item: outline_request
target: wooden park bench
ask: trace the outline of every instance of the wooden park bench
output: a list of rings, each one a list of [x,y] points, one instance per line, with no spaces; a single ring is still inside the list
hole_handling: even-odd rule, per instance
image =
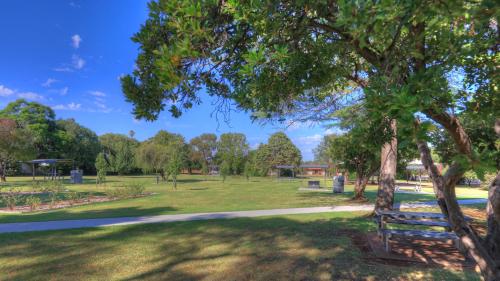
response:
[[[444,215],[439,213],[413,212],[388,211],[376,210],[375,220],[376,220],[378,228],[378,235],[383,241],[386,252],[390,252],[390,240],[395,237],[406,237],[415,239],[430,240],[452,240],[459,251],[463,252],[463,248],[457,235],[449,230],[451,230],[449,223]],[[415,230],[397,229],[391,229],[387,228],[387,224],[411,225],[415,226],[438,227],[444,227],[446,231]],[[472,218],[466,217],[465,219],[470,221]]]
[[[308,181],[308,188],[315,188],[319,189],[320,187],[320,181]]]
[[[402,189],[406,188],[408,189],[412,189],[416,192],[422,192],[422,185],[417,183],[413,186],[403,186],[397,185],[395,186],[395,190],[396,192],[401,190]]]

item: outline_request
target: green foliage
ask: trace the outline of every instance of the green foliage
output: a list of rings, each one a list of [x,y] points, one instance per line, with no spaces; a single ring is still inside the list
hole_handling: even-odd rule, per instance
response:
[[[0,121],[0,180],[4,182],[7,170],[7,169],[18,161],[26,160],[35,156],[35,151],[33,148],[33,144],[31,135],[29,131],[18,124],[14,119],[2,118]]]
[[[68,192],[66,197],[69,201],[70,205],[72,205],[77,202],[77,201],[81,199],[81,195],[80,193],[75,191]]]
[[[223,182],[225,182],[227,176],[231,174],[231,167],[230,163],[224,160],[223,160],[219,168],[219,171],[221,178],[222,176]]]
[[[214,134],[203,134],[190,140],[191,151],[190,158],[192,162],[200,163],[200,165],[203,169],[203,165],[207,166],[207,170],[210,164],[212,164],[217,148],[217,136]]]
[[[182,142],[174,142],[169,145],[168,150],[168,161],[165,168],[165,172],[169,175],[172,176],[174,188],[177,188],[177,177],[180,173],[188,156],[187,150],[187,146]]]
[[[23,99],[20,99],[10,103],[2,110],[0,110],[0,117],[5,117],[13,119],[27,129],[32,137],[33,143],[33,147],[37,153],[36,157],[45,157],[47,158],[56,156],[56,149],[57,137],[56,139],[57,129],[55,119],[55,113],[51,108],[35,102],[29,102]]]
[[[2,202],[11,210],[14,210],[16,206],[17,203],[20,202],[22,196],[19,191],[19,190],[14,188],[10,188],[7,192],[2,192],[1,197]]]
[[[232,174],[235,175],[240,174],[243,172],[245,160],[248,153],[249,147],[245,135],[240,133],[226,133],[221,135],[219,141],[217,145],[217,158],[220,162],[218,163],[225,163],[224,165],[228,166],[229,169],[228,174]]]
[[[108,133],[99,137],[100,142],[103,150],[106,155],[106,157],[109,161],[111,171],[120,174],[118,175],[128,174],[134,171],[136,162],[135,159],[135,151],[139,144],[136,140],[132,138],[125,135]]]
[[[56,121],[54,111],[49,107],[35,102],[31,102],[21,99],[10,103],[0,111],[0,118],[6,118],[15,120],[17,124],[19,137],[16,138],[19,140],[12,143],[19,148],[13,148],[9,151],[20,151],[22,153],[12,157],[16,160],[24,160],[28,158],[66,158],[74,160],[76,164],[87,170],[94,171],[94,160],[99,150],[99,142],[96,134],[90,130],[78,124],[73,119],[61,120]],[[4,137],[0,136],[0,151],[2,150],[1,139]]]
[[[174,104],[168,110],[176,117],[199,101],[198,94],[202,88],[212,95],[234,100],[239,107],[253,112],[255,117],[283,120],[291,116],[303,120],[321,121],[332,118],[332,112],[362,100],[366,103],[367,117],[379,120],[384,116],[398,120],[398,132],[408,138],[416,115],[447,125],[439,116],[464,112],[475,114],[479,120],[485,120],[486,115],[498,113],[498,79],[494,79],[498,64],[497,46],[498,36],[497,14],[491,1],[434,2],[394,1],[311,1],[306,4],[301,1],[216,1],[172,0],[168,1],[151,1],[149,18],[132,40],[141,46],[134,72],[122,78],[122,88],[128,100],[134,104],[134,113],[138,118],[155,119],[167,104]],[[465,155],[469,162],[481,162],[482,155]],[[482,152],[481,143],[473,140],[474,154]]]
[[[94,171],[94,162],[100,150],[100,144],[97,135],[91,130],[78,124],[74,119],[67,119],[65,120],[57,120],[56,122],[57,130],[55,134],[56,140],[57,157],[61,158],[74,160],[76,165],[79,165],[83,170],[90,171]]]
[[[41,204],[41,200],[38,196],[30,195],[25,200],[25,204],[29,206],[30,207],[30,211],[33,211],[37,209]]]
[[[104,154],[102,152],[98,154],[95,161],[95,167],[97,171],[97,183],[100,184],[104,183],[106,179],[106,175],[109,168],[109,166]]]
[[[181,169],[186,164],[189,147],[185,145],[184,138],[178,134],[174,134],[164,131],[159,131],[155,136],[140,144],[136,151],[136,164],[145,172],[156,172],[161,174],[165,180],[165,173],[169,174],[166,168],[168,168],[170,163],[174,163],[178,164],[179,158],[182,162]],[[180,149],[180,155],[174,156],[176,161],[170,161],[172,153],[178,153],[177,151],[173,151],[177,148]],[[172,170],[176,170],[173,167],[172,165]]]
[[[254,167],[251,162],[252,161],[246,161],[245,164],[243,174],[247,180],[248,182],[250,178],[251,177],[255,175],[254,171]]]
[[[107,196],[111,198],[118,198],[122,199],[127,198],[132,198],[139,197],[143,195],[144,195],[145,188],[144,184],[140,183],[128,183],[130,184],[125,184],[117,186],[113,188],[108,189],[106,192]]]

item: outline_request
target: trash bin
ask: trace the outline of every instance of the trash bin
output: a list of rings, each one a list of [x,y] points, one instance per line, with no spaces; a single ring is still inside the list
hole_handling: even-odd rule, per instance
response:
[[[83,183],[83,171],[81,170],[71,170],[70,174],[71,176],[70,182],[73,184],[79,184]]]
[[[344,191],[344,176],[340,175],[341,176],[334,177],[333,192],[336,193],[343,193]]]

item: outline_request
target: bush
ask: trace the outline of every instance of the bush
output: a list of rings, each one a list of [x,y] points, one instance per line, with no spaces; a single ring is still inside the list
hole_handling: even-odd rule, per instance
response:
[[[34,211],[35,210],[41,205],[41,200],[40,198],[36,196],[30,195],[31,196],[27,197],[25,203],[30,207],[30,211]]]
[[[40,187],[43,192],[48,192],[50,205],[50,208],[53,208],[56,203],[58,199],[58,194],[64,190],[64,186],[62,182],[63,181],[48,181],[40,183]]]
[[[10,210],[14,210],[14,207],[15,209],[17,203],[20,201],[21,197],[21,195],[18,190],[10,188],[8,192],[2,193],[1,197],[2,201]]]
[[[126,189],[128,194],[132,197],[136,197],[144,194],[145,188],[143,184],[137,183],[132,183],[127,185],[126,184],[125,189]]]
[[[115,186],[114,188],[110,189],[108,189],[106,193],[108,197],[113,198],[131,198],[140,196],[144,194],[145,188],[143,184],[137,183],[130,183],[132,184],[127,184],[119,186]]]
[[[76,192],[77,191],[72,191],[67,194],[67,198],[69,201],[70,205],[72,205],[77,202],[81,198],[80,193]]]

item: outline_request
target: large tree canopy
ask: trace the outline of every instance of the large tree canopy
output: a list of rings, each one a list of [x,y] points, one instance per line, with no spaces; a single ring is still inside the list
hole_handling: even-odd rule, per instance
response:
[[[56,125],[58,129],[56,134],[56,138],[57,157],[74,160],[75,164],[86,171],[93,171],[95,167],[94,163],[100,149],[100,145],[98,137],[93,131],[78,124],[74,119],[67,119],[65,120],[57,120]]]
[[[141,47],[134,73],[122,78],[122,86],[127,99],[134,103],[134,112],[138,117],[153,119],[168,105],[171,113],[176,116],[199,101],[198,92],[203,89],[210,94],[234,99],[240,108],[252,110],[257,117],[277,117],[281,119],[295,113],[324,117],[347,103],[362,99],[367,103],[370,117],[384,115],[398,122],[399,126],[413,128],[413,122],[418,121],[415,132],[423,159],[425,154],[427,119],[448,131],[460,158],[455,160],[445,175],[431,173],[435,184],[442,191],[452,226],[478,263],[486,279],[500,278],[500,274],[493,258],[498,254],[481,246],[480,241],[464,220],[455,196],[454,187],[465,170],[478,166],[481,162],[477,154],[477,143],[473,142],[457,117],[456,112],[469,111],[481,115],[485,112],[499,112],[498,77],[494,75],[498,64],[498,43],[499,29],[497,4],[493,1],[281,1],[276,0],[238,1],[204,1],[163,0],[151,2],[149,18],[133,39]],[[435,165],[426,161],[429,171]],[[419,115],[423,122],[416,120]]]
[[[229,174],[241,174],[243,171],[246,158],[249,148],[245,135],[240,133],[225,133],[220,136],[217,146],[217,153],[216,157],[220,165],[224,164],[229,170]]]
[[[135,168],[135,150],[139,145],[138,141],[128,136],[121,134],[115,134],[110,133],[100,136],[99,138],[102,148],[109,162],[110,169],[115,172],[121,175],[126,174],[132,172]]]
[[[5,117],[13,119],[31,132],[34,147],[37,151],[36,157],[45,158],[56,157],[56,137],[57,128],[54,111],[50,107],[34,102],[29,102],[23,99],[20,99],[8,104],[4,109],[0,110],[0,117]]]
[[[6,181],[6,175],[9,164],[13,164],[21,160],[27,160],[35,155],[35,151],[33,147],[31,134],[24,128],[14,120],[5,118],[0,118],[0,181]]]

